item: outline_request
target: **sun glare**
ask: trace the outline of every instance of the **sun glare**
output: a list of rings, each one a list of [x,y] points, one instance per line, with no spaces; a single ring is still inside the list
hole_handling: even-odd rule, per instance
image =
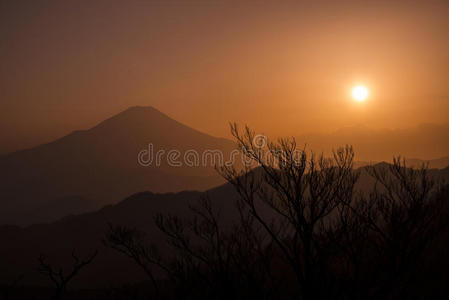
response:
[[[368,95],[368,91],[366,87],[362,86],[357,86],[353,88],[352,92],[352,96],[355,101],[361,102],[365,101]]]

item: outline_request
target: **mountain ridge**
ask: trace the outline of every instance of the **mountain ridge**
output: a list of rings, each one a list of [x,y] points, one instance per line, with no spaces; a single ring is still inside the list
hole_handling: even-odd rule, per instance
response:
[[[218,149],[224,153],[228,153],[236,147],[232,141],[208,135],[174,120],[152,107],[133,107],[106,120],[87,130],[75,131],[52,142],[0,157],[0,196],[1,202],[0,223],[15,223],[13,215],[25,211],[35,210],[37,219],[42,206],[51,203],[61,207],[60,203],[63,199],[77,195],[87,199],[93,205],[76,211],[85,211],[109,203],[113,203],[133,193],[148,189],[157,192],[179,191],[187,189],[203,190],[222,183],[223,179],[215,173],[213,166],[183,167],[173,167],[164,159],[160,165],[141,166],[138,162],[137,156],[139,152],[148,148],[151,143],[155,151],[175,149],[184,152],[191,149],[201,153],[207,149]],[[23,214],[19,223],[30,223],[38,220],[28,220]],[[55,212],[56,218],[62,215]]]

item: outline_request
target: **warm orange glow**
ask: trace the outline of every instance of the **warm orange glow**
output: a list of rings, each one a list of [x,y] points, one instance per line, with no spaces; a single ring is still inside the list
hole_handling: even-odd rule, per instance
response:
[[[32,9],[43,9],[37,3],[24,9],[23,1],[8,1],[0,10],[4,15],[0,20],[0,54],[2,65],[0,69],[0,155],[54,140],[76,130],[86,129],[132,106],[153,106],[176,120],[212,135],[230,137],[228,122],[235,121],[274,137],[294,136],[311,132],[325,133],[360,124],[374,128],[410,128],[429,123],[445,124],[449,122],[449,33],[449,1],[360,1],[281,1],[264,1],[264,5],[255,5],[253,1],[232,0],[224,1],[163,1],[102,1],[90,1],[85,5],[76,5],[77,1],[53,1],[40,13],[32,13]],[[365,86],[368,95],[363,99],[352,98],[355,86]],[[347,141],[335,141],[335,147]]]

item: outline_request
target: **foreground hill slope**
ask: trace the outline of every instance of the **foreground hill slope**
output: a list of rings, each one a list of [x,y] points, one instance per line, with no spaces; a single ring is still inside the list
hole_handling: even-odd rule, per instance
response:
[[[45,279],[36,272],[37,258],[41,253],[47,255],[50,261],[57,265],[71,267],[71,253],[74,248],[77,253],[86,255],[95,249],[99,249],[99,254],[95,261],[78,276],[73,283],[73,287],[107,287],[113,285],[138,282],[146,279],[146,275],[125,257],[106,247],[101,243],[109,223],[134,227],[147,233],[148,240],[159,244],[166,241],[154,224],[154,216],[158,213],[177,215],[187,219],[192,216],[187,206],[195,203],[202,197],[207,196],[211,199],[214,209],[219,210],[223,224],[229,225],[239,216],[234,203],[238,197],[231,184],[225,184],[205,192],[189,191],[185,192],[158,194],[150,192],[144,192],[133,195],[114,205],[109,205],[95,212],[66,217],[53,223],[32,225],[24,228],[13,226],[6,226],[0,227],[0,235],[4,241],[0,244],[0,283],[9,282],[21,274],[25,275],[23,283],[27,285],[48,284]],[[361,168],[359,181],[355,187],[359,190],[367,190],[371,188],[374,181],[368,176],[365,168]],[[449,180],[449,167],[443,170],[432,169],[429,174]],[[387,163],[380,163],[377,167],[385,167]]]
[[[75,287],[105,287],[138,282],[146,279],[146,275],[125,257],[102,245],[102,239],[108,228],[109,223],[134,227],[144,231],[148,234],[148,240],[155,242],[162,242],[164,238],[156,227],[153,219],[156,213],[173,214],[188,218],[191,214],[188,208],[189,204],[195,204],[205,193],[193,191],[188,192],[157,194],[149,192],[139,193],[129,197],[117,204],[107,206],[95,212],[66,217],[53,223],[32,225],[24,228],[8,225],[0,227],[0,235],[10,242],[4,243],[0,246],[0,282],[4,283],[22,274],[24,275],[24,284],[31,285],[48,285],[47,279],[42,277],[36,270],[37,264],[37,257],[41,254],[45,254],[53,264],[70,268],[71,263],[71,253],[74,248],[79,255],[87,255],[95,249],[99,249],[99,255],[92,264],[73,283]],[[226,185],[208,192],[215,205],[220,208],[225,216],[230,217],[238,215],[233,206],[236,195],[231,187]]]

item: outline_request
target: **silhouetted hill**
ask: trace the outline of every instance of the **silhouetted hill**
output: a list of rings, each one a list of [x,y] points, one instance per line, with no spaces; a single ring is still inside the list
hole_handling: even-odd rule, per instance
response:
[[[108,287],[112,284],[134,283],[146,279],[141,270],[137,268],[126,258],[103,246],[101,241],[110,223],[138,228],[148,233],[148,239],[152,241],[162,241],[163,237],[155,226],[153,218],[157,212],[179,215],[186,218],[191,215],[187,205],[194,204],[202,196],[202,192],[186,192],[159,194],[144,192],[133,195],[114,205],[109,205],[95,212],[69,216],[53,223],[32,225],[24,228],[13,226],[0,226],[0,235],[10,241],[0,246],[0,263],[2,267],[0,273],[0,282],[7,282],[12,275],[25,273],[24,284],[48,284],[36,271],[36,260],[40,253],[44,253],[56,264],[70,266],[72,249],[76,249],[77,253],[84,254],[90,253],[94,249],[100,249],[100,254],[91,266],[74,282],[74,286],[81,286],[85,287],[98,286]],[[232,187],[227,185],[208,191],[215,205],[223,210],[225,216],[237,216],[237,212],[232,210],[234,202],[232,199],[234,194]]]
[[[88,130],[76,131],[51,143],[6,155],[0,157],[0,224],[27,224],[52,220],[70,213],[79,213],[98,208],[109,203],[114,203],[133,193],[145,190],[156,192],[171,192],[185,190],[202,190],[218,185],[224,181],[216,174],[211,161],[203,167],[201,163],[195,167],[177,166],[170,166],[167,162],[168,151],[173,149],[180,151],[181,155],[177,160],[181,162],[184,152],[191,149],[201,154],[206,150],[221,150],[227,156],[234,147],[234,143],[226,139],[213,137],[188,127],[170,118],[152,107],[132,107]],[[138,163],[137,157],[140,150],[149,149],[150,142],[153,146],[153,163],[148,166],[143,166]],[[160,165],[156,167],[156,154],[159,149],[164,150]]]
[[[413,158],[406,159],[406,162],[408,166],[413,167],[419,167],[423,165],[428,165],[429,168],[434,169],[432,168],[440,169],[444,169],[449,166],[449,156],[445,157],[443,157],[438,159],[426,160],[417,159]]]
[[[94,249],[99,249],[100,253],[96,260],[74,280],[73,287],[106,287],[113,285],[137,282],[146,279],[146,275],[127,258],[110,249],[104,247],[101,242],[109,223],[137,228],[146,232],[148,240],[157,243],[165,240],[155,225],[153,219],[156,213],[172,214],[188,219],[191,215],[187,205],[194,204],[201,197],[207,194],[211,200],[214,208],[220,210],[221,221],[225,225],[230,225],[239,216],[234,205],[237,195],[233,187],[228,183],[204,192],[189,191],[185,192],[160,194],[149,192],[135,194],[116,204],[106,206],[95,212],[69,216],[52,223],[32,225],[24,228],[13,226],[0,226],[0,235],[3,241],[0,245],[0,282],[8,282],[20,274],[25,274],[24,284],[49,284],[46,280],[36,272],[37,258],[41,253],[46,255],[56,264],[70,266],[72,248],[81,254],[88,254]],[[361,175],[356,186],[357,190],[366,190],[372,187],[373,179],[368,176],[365,168],[360,168]],[[449,167],[443,170],[431,169],[430,175],[449,179]],[[376,168],[387,168],[387,163],[376,164]],[[269,209],[263,213],[270,213]]]

